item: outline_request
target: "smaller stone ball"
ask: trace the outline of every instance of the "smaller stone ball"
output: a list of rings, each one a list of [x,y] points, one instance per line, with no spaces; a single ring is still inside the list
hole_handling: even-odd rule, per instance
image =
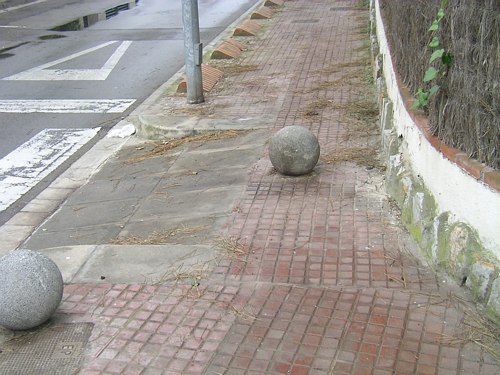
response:
[[[56,310],[62,300],[63,292],[63,280],[60,270],[52,260],[43,254],[29,250],[14,250],[0,259],[0,325],[12,330],[26,330],[40,325],[48,320]]]
[[[278,172],[285,175],[296,176],[307,174],[313,170],[319,160],[320,152],[320,148],[319,143],[315,135],[306,128],[301,126],[288,126],[277,132],[271,139],[269,153],[271,163]]]

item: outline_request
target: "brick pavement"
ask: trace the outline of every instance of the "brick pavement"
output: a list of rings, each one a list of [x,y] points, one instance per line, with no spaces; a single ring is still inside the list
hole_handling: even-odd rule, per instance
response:
[[[334,160],[324,157],[346,149],[361,153],[376,148],[378,141],[374,117],[367,106],[353,110],[353,104],[373,100],[366,81],[368,46],[367,34],[368,10],[355,7],[358,1],[290,0],[268,21],[263,21],[264,31],[255,38],[242,41],[249,47],[237,63],[249,67],[246,71],[228,75],[209,98],[218,116],[242,116],[268,114],[275,118],[273,132],[290,125],[305,125],[317,135],[322,149],[322,158],[312,175],[293,178],[275,174],[266,154],[251,167],[247,188],[235,205],[227,226],[227,235],[238,240],[243,254],[223,258],[198,286],[182,282],[150,285],[76,284],[66,286],[58,317],[62,321],[89,321],[95,324],[81,374],[438,374],[498,374],[498,364],[485,348],[459,338],[472,311],[441,277],[426,269],[411,253],[405,233],[383,187],[383,168],[354,157]]]

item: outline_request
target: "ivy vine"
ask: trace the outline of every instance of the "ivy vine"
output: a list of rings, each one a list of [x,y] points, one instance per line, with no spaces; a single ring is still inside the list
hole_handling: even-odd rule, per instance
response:
[[[444,10],[449,0],[442,0],[440,9],[438,11],[436,19],[432,23],[428,31],[430,32],[430,41],[427,46],[433,51],[429,60],[430,65],[424,75],[423,81],[427,87],[423,88],[419,88],[416,94],[416,100],[413,105],[413,109],[423,108],[427,106],[431,98],[440,90],[440,86],[436,83],[432,84],[438,77],[446,75],[447,72],[452,63],[452,54],[441,47],[440,38],[439,40],[440,23],[445,14]]]

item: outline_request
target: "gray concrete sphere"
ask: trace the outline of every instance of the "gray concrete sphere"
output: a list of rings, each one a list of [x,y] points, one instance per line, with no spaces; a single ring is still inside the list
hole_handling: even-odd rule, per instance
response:
[[[297,176],[307,174],[311,172],[317,164],[320,154],[320,148],[319,143],[315,135],[310,132],[307,128],[300,126],[288,126],[277,132],[271,139],[269,153],[271,163],[278,172],[285,175]]]
[[[17,250],[11,252],[0,259],[0,325],[12,330],[23,330],[33,328],[47,321],[53,314],[61,302],[63,293],[63,279],[60,271],[56,264],[46,256],[30,250]]]

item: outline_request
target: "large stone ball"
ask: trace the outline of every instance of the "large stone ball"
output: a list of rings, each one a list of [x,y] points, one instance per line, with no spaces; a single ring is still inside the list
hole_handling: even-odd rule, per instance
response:
[[[47,321],[53,314],[61,302],[63,293],[63,280],[60,270],[54,262],[44,255],[30,250],[17,250],[11,252],[0,259],[0,325],[12,330],[23,330],[33,328]]]
[[[320,147],[317,138],[307,128],[300,126],[288,126],[277,132],[271,139],[269,153],[271,162],[275,169],[281,174],[295,176],[307,174],[311,172],[317,164],[320,154]]]

